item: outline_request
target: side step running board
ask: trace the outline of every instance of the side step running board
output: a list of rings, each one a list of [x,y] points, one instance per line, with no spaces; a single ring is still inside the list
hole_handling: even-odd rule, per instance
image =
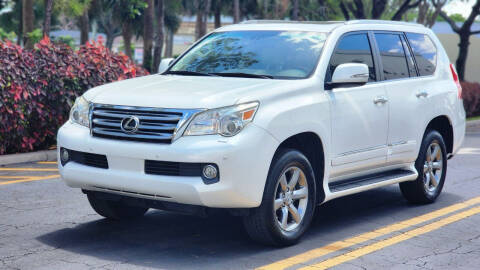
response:
[[[335,182],[329,184],[329,188],[332,193],[342,193],[349,190],[356,190],[365,188],[369,189],[385,185],[403,181],[417,179],[415,178],[419,175],[414,171],[403,169],[396,169],[390,171],[379,173],[372,174],[360,177],[356,177]]]

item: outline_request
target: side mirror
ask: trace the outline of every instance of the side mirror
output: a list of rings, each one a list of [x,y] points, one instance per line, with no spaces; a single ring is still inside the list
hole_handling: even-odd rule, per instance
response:
[[[363,85],[367,83],[369,78],[369,70],[367,64],[355,63],[345,63],[337,66],[333,73],[331,81],[328,85],[332,87],[337,86],[347,85],[354,86]]]
[[[162,59],[159,65],[158,72],[158,73],[162,73],[166,71],[170,65],[171,64],[173,63],[174,58],[165,58],[163,59]]]

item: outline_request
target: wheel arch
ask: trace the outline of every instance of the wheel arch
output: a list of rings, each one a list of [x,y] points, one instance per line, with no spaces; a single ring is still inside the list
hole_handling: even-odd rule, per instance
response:
[[[428,130],[435,130],[439,132],[442,136],[444,140],[447,150],[447,154],[449,154],[453,153],[454,137],[453,125],[449,117],[445,115],[441,115],[432,119],[428,124],[425,130],[425,134],[426,134]]]
[[[325,165],[325,154],[323,142],[318,134],[314,132],[303,132],[291,136],[286,139],[280,143],[275,152],[274,156],[282,149],[286,148],[293,149],[297,150],[304,154],[310,162],[313,168],[315,176],[316,186],[317,204],[321,204],[325,199],[325,193],[323,183],[324,179]]]

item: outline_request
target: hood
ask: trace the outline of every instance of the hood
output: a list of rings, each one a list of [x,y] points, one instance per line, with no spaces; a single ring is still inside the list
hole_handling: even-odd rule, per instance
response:
[[[147,76],[131,79],[108,84],[94,88],[85,93],[84,97],[93,103],[119,105],[134,106],[169,108],[188,109],[215,108],[233,105],[240,101],[243,102],[254,101],[256,97],[264,95],[263,91],[272,91],[273,88],[284,87],[286,83],[292,83],[293,81],[250,78],[216,77],[194,76],[162,75],[151,75]],[[246,98],[251,98],[251,100],[242,100]]]

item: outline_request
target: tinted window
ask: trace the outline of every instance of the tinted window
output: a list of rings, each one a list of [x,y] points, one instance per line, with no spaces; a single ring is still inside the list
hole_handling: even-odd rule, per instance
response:
[[[410,45],[413,51],[416,62],[421,76],[430,75],[434,73],[436,66],[436,59],[437,55],[436,48],[431,40],[428,36],[422,34],[406,33]]]
[[[366,64],[369,68],[369,81],[376,81],[376,76],[372,54],[370,45],[367,34],[354,34],[343,37],[337,47],[331,59],[329,69],[329,76],[333,75],[333,72],[338,65],[345,63],[361,63]]]
[[[376,33],[375,36],[379,49],[381,57],[383,68],[383,73],[386,80],[404,78],[408,78],[409,76],[407,61],[401,40],[400,36],[397,34],[382,34]]]
[[[229,32],[217,32],[211,34],[189,51],[171,67],[170,71],[187,71],[207,73],[243,73],[272,76],[276,78],[306,78],[312,73],[316,67],[322,49],[327,36],[325,33],[300,31],[233,31]]]
[[[402,37],[402,42],[406,55],[408,67],[410,77],[415,77],[417,76],[417,72],[415,67],[415,63],[414,62],[413,57],[407,44],[405,41],[404,37]]]

